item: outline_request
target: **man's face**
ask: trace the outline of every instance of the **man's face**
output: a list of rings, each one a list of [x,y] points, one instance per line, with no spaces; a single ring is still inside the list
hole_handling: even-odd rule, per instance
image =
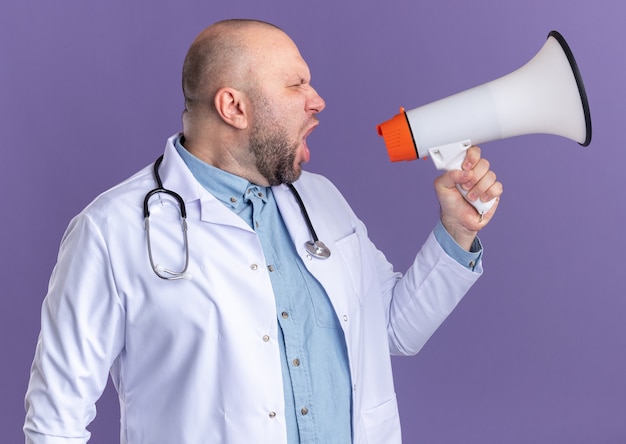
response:
[[[324,108],[325,103],[310,84],[310,76],[308,67],[293,42],[281,32],[270,32],[259,52],[261,62],[255,70],[256,85],[253,93],[249,94],[253,116],[250,131],[249,148],[255,157],[257,170],[269,181],[270,185],[294,182],[300,176],[303,164],[309,160],[310,154],[306,141],[307,137],[318,124],[316,114]]]

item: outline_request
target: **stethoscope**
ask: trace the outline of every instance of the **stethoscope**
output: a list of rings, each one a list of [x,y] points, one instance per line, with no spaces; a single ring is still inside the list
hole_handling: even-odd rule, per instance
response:
[[[146,234],[148,255],[151,266],[154,272],[158,277],[166,280],[191,279],[191,274],[187,271],[189,263],[189,251],[186,216],[186,207],[183,199],[179,194],[171,190],[164,188],[158,171],[163,159],[163,154],[155,162],[153,166],[153,172],[157,187],[148,192],[145,197],[143,205],[144,223]],[[178,204],[183,237],[185,261],[182,270],[178,271],[168,269],[159,264],[154,262],[151,245],[149,217],[150,217],[149,206],[149,201],[153,195],[163,193],[173,197]],[[302,213],[310,233],[311,239],[305,243],[305,249],[311,256],[320,259],[327,259],[331,253],[329,248],[321,241],[318,238],[301,197],[293,185],[294,184],[287,184],[295,198]]]

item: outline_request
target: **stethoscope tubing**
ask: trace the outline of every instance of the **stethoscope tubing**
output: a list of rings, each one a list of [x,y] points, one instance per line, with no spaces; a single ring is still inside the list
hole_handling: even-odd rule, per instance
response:
[[[144,226],[146,233],[148,255],[151,266],[155,274],[160,278],[166,280],[189,279],[190,275],[187,271],[189,263],[189,249],[186,216],[187,218],[186,207],[183,198],[177,193],[171,190],[164,188],[159,172],[159,168],[163,160],[163,154],[154,162],[153,169],[153,175],[158,187],[151,190],[145,195],[143,203]],[[150,199],[156,194],[162,193],[168,195],[175,199],[179,207],[183,234],[185,261],[182,271],[175,271],[167,269],[154,262],[151,245],[149,220],[150,216],[149,205]],[[303,201],[300,195],[293,184],[289,183],[287,185],[294,197],[300,209],[312,239],[305,243],[305,248],[310,255],[319,259],[327,259],[331,253],[327,246],[322,242],[318,238]]]
[[[185,203],[181,196],[176,192],[164,188],[158,170],[163,159],[163,154],[155,162],[153,168],[153,175],[157,183],[157,187],[148,192],[144,198],[143,206],[144,222],[144,228],[146,232],[147,247],[150,264],[155,274],[160,278],[166,280],[188,279],[191,277],[187,271],[189,263],[189,248],[186,217],[187,216]],[[172,197],[177,201],[179,208],[183,235],[185,262],[182,271],[176,271],[165,268],[154,262],[151,245],[149,216],[150,218],[149,205],[150,198],[154,195],[162,193]]]

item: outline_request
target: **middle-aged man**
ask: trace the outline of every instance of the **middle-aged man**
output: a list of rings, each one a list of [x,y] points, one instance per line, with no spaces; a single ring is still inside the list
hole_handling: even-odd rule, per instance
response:
[[[502,187],[476,147],[469,149],[462,169],[445,173],[434,182],[442,215],[406,274],[397,273],[368,238],[365,227],[333,185],[322,176],[301,171],[310,156],[306,141],[326,103],[311,86],[309,69],[292,40],[282,30],[264,22],[231,19],[208,27],[193,42],[182,69],[185,104],[182,132],[168,139],[161,165],[156,165],[163,187],[181,195],[181,203],[171,192],[154,192],[145,205],[150,217],[149,237],[144,227],[144,196],[158,185],[151,165],[100,196],[72,220],[64,236],[42,311],[41,329],[26,398],[26,443],[84,443],[91,437],[87,429],[110,372],[121,402],[121,443],[138,444],[262,443],[394,444],[402,440],[389,355],[415,355],[481,274],[481,247],[475,235],[492,218],[495,208],[482,219],[457,191],[457,183],[469,191],[469,198],[487,200],[501,196]],[[304,247],[315,233],[329,247],[309,250]],[[184,244],[179,215],[184,203],[189,245]]]

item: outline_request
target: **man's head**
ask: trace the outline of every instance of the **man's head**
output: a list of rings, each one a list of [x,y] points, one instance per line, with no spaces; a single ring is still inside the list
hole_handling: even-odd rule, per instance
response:
[[[318,123],[315,115],[325,107],[324,101],[310,85],[310,73],[295,44],[282,30],[268,23],[249,20],[229,20],[214,24],[200,33],[189,49],[183,68],[183,89],[186,107],[183,117],[183,128],[186,148],[205,161],[261,185],[293,182],[299,177],[302,163],[308,161],[309,155],[306,138]]]

